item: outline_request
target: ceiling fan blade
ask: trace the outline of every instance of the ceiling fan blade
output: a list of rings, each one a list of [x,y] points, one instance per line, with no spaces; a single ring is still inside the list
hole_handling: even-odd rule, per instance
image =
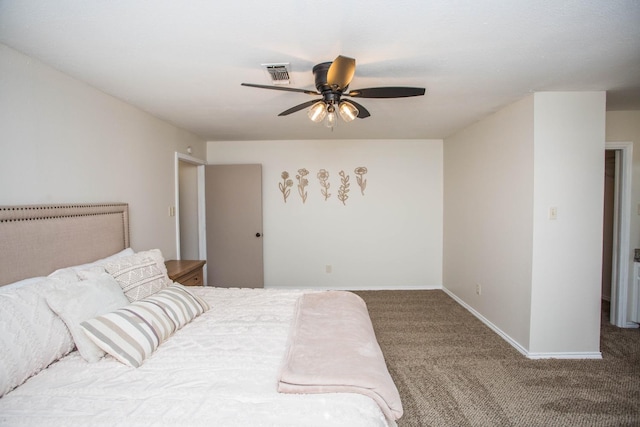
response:
[[[345,96],[367,98],[395,98],[406,97],[421,96],[425,94],[425,88],[409,87],[377,87],[375,88],[369,88],[352,90],[344,94]]]
[[[331,65],[327,73],[327,84],[333,88],[331,89],[342,91],[349,85],[355,73],[355,59],[343,56],[338,56]]]
[[[311,106],[312,105],[320,101],[322,101],[322,99],[315,99],[317,100],[308,101],[304,103],[295,106],[279,114],[278,116],[285,116],[301,110]]]
[[[247,83],[241,83],[242,86],[245,86],[259,88],[276,90],[285,91],[296,92],[303,93],[311,95],[320,95],[318,92],[309,90],[279,86],[275,86],[263,85]]]
[[[358,103],[352,100],[350,100],[346,101],[352,104],[357,108],[359,113],[358,113],[357,117],[361,119],[365,118],[370,117],[370,113],[369,112],[365,107]]]

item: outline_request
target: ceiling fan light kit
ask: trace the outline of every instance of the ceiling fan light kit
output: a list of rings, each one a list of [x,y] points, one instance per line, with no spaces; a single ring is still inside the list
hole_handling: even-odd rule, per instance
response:
[[[347,101],[341,101],[339,105],[339,112],[342,119],[346,122],[350,122],[354,120],[358,116],[359,112],[357,108],[351,103]]]
[[[327,115],[325,124],[327,128],[333,129],[337,123],[337,116],[333,104],[329,104],[327,107]]]
[[[326,117],[327,113],[326,105],[323,101],[319,101],[314,104],[311,107],[308,111],[308,116],[313,122],[318,123],[322,121]]]
[[[312,67],[317,91],[279,86],[271,86],[246,83],[242,83],[243,86],[302,93],[315,96],[319,96],[323,98],[301,103],[279,114],[279,116],[285,116],[304,109],[310,107],[307,113],[310,120],[316,123],[322,122],[326,117],[325,125],[332,129],[336,125],[338,113],[345,122],[350,122],[357,118],[363,119],[371,115],[365,107],[354,101],[347,101],[341,100],[342,96],[366,98],[397,98],[419,96],[425,95],[425,88],[409,87],[381,87],[361,89],[348,91],[348,87],[355,73],[355,59],[339,55],[333,62],[324,62]],[[338,110],[336,114],[336,105]]]
[[[307,113],[310,120],[316,123],[320,123],[326,118],[325,126],[332,128],[337,124],[337,117],[334,104],[332,103],[327,104],[323,101],[318,101],[310,107]],[[345,122],[352,122],[358,115],[358,109],[352,104],[346,101],[341,101],[338,107],[338,113]]]

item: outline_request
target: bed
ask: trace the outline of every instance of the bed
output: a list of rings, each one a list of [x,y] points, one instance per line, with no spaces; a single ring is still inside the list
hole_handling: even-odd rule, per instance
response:
[[[0,207],[0,407],[0,426],[214,426],[392,426],[402,414],[402,407],[378,345],[370,336],[349,351],[348,337],[372,330],[364,303],[352,293],[302,290],[187,288],[168,280],[161,252],[156,249],[135,252],[129,248],[128,206],[120,202],[95,205]],[[307,358],[313,366],[309,372],[297,369]],[[318,377],[326,367],[330,378]],[[370,370],[359,368],[372,359]]]

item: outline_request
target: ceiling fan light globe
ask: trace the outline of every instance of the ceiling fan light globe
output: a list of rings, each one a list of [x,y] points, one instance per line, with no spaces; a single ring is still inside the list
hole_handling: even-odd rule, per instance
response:
[[[337,122],[337,115],[334,110],[328,112],[325,124],[328,128],[332,128],[336,126]]]
[[[342,118],[345,122],[350,122],[354,120],[359,114],[359,110],[352,104],[346,101],[342,101],[339,105],[339,113]]]
[[[316,123],[320,122],[324,119],[327,114],[327,109],[325,104],[323,101],[319,101],[311,106],[308,111],[308,115],[309,119]]]

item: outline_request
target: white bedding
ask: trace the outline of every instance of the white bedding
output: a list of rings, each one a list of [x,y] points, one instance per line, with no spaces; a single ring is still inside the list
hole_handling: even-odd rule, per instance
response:
[[[96,363],[87,363],[76,350],[52,365],[0,399],[0,426],[189,426],[387,426],[388,422],[375,402],[367,396],[348,393],[297,395],[277,393],[277,375],[282,363],[296,300],[304,291],[282,290],[227,289],[193,287],[192,291],[203,298],[211,305],[211,309],[177,332],[165,342],[137,369],[128,367],[108,356]]]

